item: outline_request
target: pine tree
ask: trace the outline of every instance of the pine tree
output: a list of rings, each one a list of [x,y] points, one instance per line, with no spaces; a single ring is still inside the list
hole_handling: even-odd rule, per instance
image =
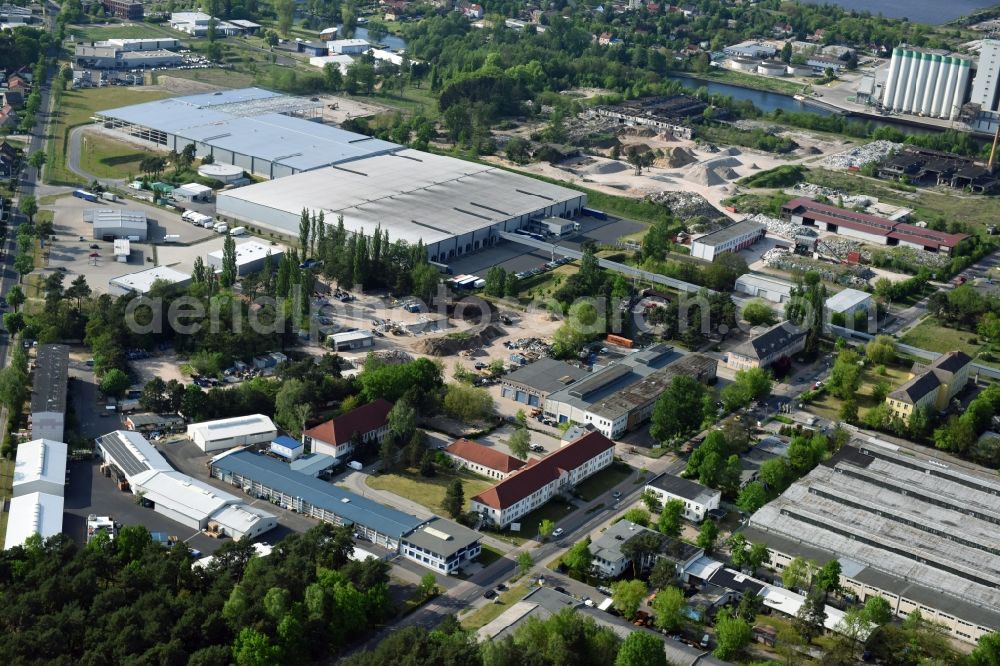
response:
[[[291,283],[291,265],[288,253],[282,255],[280,261],[276,280],[275,291],[278,298],[285,298],[288,296]]]
[[[260,283],[264,294],[269,296],[272,295],[273,289],[274,269],[272,263],[272,256],[270,250],[268,250],[265,259],[260,276]]]
[[[308,247],[310,232],[311,222],[309,213],[307,209],[303,208],[300,219],[299,238],[299,246],[303,251],[304,253],[308,254]]]
[[[194,261],[194,265],[192,273],[192,281],[196,284],[202,284],[206,282],[206,268],[203,260],[201,256],[197,256]]]
[[[227,235],[224,242],[222,261],[222,267],[219,280],[222,287],[226,288],[230,287],[236,282],[237,274],[236,254],[234,237]]]
[[[455,478],[448,485],[443,503],[443,507],[448,511],[452,518],[458,518],[461,514],[464,508],[464,502],[465,502],[463,485],[461,479]]]

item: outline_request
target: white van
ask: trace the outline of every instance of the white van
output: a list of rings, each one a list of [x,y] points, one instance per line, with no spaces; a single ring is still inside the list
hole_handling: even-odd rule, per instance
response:
[[[218,223],[213,227],[215,232],[222,234],[225,234],[228,230],[228,225],[224,223]]]

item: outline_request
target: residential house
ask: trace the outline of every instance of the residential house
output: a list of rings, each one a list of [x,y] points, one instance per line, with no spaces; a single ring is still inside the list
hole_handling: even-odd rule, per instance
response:
[[[383,442],[389,434],[388,416],[393,404],[383,399],[378,399],[312,428],[306,430],[303,434],[303,443],[311,447],[313,452],[326,454],[341,458],[350,454],[358,442]]]
[[[0,178],[9,178],[14,174],[18,158],[18,150],[5,141],[0,143]]]
[[[657,496],[662,505],[672,500],[678,500],[684,503],[684,517],[690,521],[697,523],[702,521],[710,511],[719,508],[721,501],[721,492],[707,487],[697,482],[682,478],[668,473],[655,478],[646,485],[645,491],[650,492]]]
[[[471,498],[472,509],[496,526],[502,528],[543,505],[556,495],[569,490],[588,477],[612,464],[614,453],[614,442],[598,432],[591,432],[538,460],[533,460],[491,488]]]
[[[445,453],[459,468],[464,467],[473,472],[495,479],[501,480],[525,466],[525,462],[498,450],[461,437],[446,448]]]
[[[962,351],[953,351],[942,355],[930,364],[913,363],[909,380],[897,389],[888,395],[886,403],[891,413],[906,422],[917,408],[926,406],[938,411],[944,410],[950,402],[968,383],[972,359]]]
[[[464,7],[463,11],[464,17],[474,20],[483,19],[484,13],[483,7],[479,4],[469,4]]]
[[[801,351],[805,347],[806,330],[786,321],[770,327],[758,333],[751,332],[751,338],[727,353],[727,367],[734,370],[738,370],[767,367],[782,358],[791,356]]]
[[[4,104],[0,109],[0,127],[11,127],[17,125],[18,121],[18,117],[12,106],[9,104]]]

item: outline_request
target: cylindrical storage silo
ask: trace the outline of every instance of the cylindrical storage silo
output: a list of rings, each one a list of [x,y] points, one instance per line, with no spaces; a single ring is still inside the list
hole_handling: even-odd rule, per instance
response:
[[[948,118],[952,112],[951,105],[958,79],[958,73],[959,67],[955,58],[949,56],[944,59],[948,67],[948,75],[941,102],[941,107],[938,118]]]
[[[914,98],[921,89],[922,82],[926,79],[926,68],[928,64],[924,59],[924,54],[921,52],[915,52],[911,71],[910,80],[907,85],[903,103],[903,112],[908,113],[913,113],[914,109]]]
[[[921,100],[919,110],[923,115],[929,115],[931,110],[934,90],[940,73],[942,57],[937,54],[930,54],[931,64],[929,68],[927,79],[923,89],[920,94]]]
[[[965,94],[967,89],[971,71],[971,64],[969,60],[958,58],[958,69],[957,82],[951,104],[951,111],[949,115],[949,119],[953,120],[957,118],[965,98]]]
[[[893,50],[888,73],[882,97],[882,105],[886,108],[891,108],[894,94],[897,86],[902,57],[903,49],[896,47]]]
[[[940,117],[942,107],[944,106],[943,102],[950,67],[949,57],[942,57],[937,81],[932,99],[930,115],[933,117]]]
[[[901,62],[900,73],[896,90],[894,94],[892,109],[894,111],[898,111],[902,110],[906,89],[909,85],[909,80],[914,55],[911,50],[904,50]]]

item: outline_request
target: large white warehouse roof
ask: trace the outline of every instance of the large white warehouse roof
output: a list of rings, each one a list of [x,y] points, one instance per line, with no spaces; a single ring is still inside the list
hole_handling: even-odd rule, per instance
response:
[[[276,431],[276,427],[270,418],[261,414],[256,414],[191,424],[187,428],[187,436],[193,439],[199,438],[205,441],[222,440],[249,436],[268,431]]]
[[[34,492],[10,499],[5,545],[7,549],[24,544],[27,539],[34,534],[38,534],[44,539],[62,532],[64,498],[60,496],[47,493]]]
[[[65,443],[47,439],[37,439],[18,445],[14,464],[12,486],[14,496],[21,495],[20,488],[31,488],[38,490],[44,487],[50,487],[54,494],[60,494],[65,483],[68,447]]]
[[[348,232],[370,234],[379,223],[393,241],[433,243],[535,212],[545,207],[583,196],[580,192],[486,165],[408,149],[391,154],[374,156],[221,193],[217,200],[217,213],[274,227],[284,233],[297,234],[299,217],[303,208],[324,212],[326,223],[334,224],[341,214]]]

